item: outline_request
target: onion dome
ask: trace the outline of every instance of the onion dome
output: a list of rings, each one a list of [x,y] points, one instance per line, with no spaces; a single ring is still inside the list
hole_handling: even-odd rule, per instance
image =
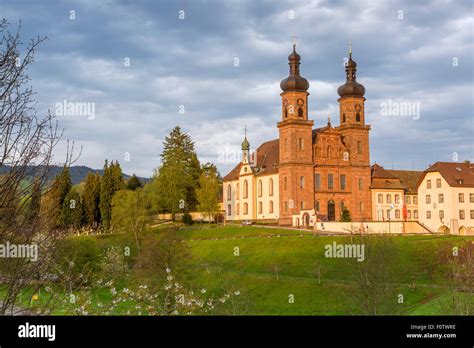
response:
[[[353,53],[349,52],[349,59],[345,68],[346,74],[346,82],[338,88],[337,92],[341,97],[350,96],[354,96],[363,97],[365,93],[365,87],[361,84],[356,81],[357,64],[352,58],[352,54]]]
[[[243,151],[245,151],[250,149],[250,145],[246,137],[246,135],[242,143],[241,147]]]
[[[290,68],[290,72],[289,76],[285,79],[281,81],[280,86],[283,92],[295,90],[300,91],[307,91],[309,87],[309,82],[305,78],[300,75],[299,68],[301,58],[299,54],[296,52],[295,47],[295,43],[293,46],[293,51],[288,57]]]

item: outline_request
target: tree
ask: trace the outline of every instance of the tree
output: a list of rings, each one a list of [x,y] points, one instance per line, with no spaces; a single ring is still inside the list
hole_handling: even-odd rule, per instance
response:
[[[34,263],[28,258],[3,258],[0,263],[0,292],[2,296],[0,303],[0,315],[22,313],[18,306],[20,293],[35,293],[45,285],[46,275],[51,274],[54,265],[52,256],[55,252],[59,238],[56,232],[43,223],[38,214],[30,215],[31,219],[25,219],[29,208],[37,206],[39,194],[43,200],[43,192],[32,187],[35,186],[49,191],[49,174],[53,150],[62,135],[57,130],[57,124],[53,115],[37,115],[35,108],[36,102],[28,74],[40,44],[44,39],[39,37],[32,39],[27,45],[23,45],[23,41],[20,35],[21,27],[12,31],[8,22],[4,18],[0,24],[0,169],[7,169],[7,174],[0,176],[0,244],[4,245],[8,242],[14,244],[37,245],[38,259]],[[69,165],[71,158],[68,145],[65,163]],[[36,181],[29,180],[33,166]]]
[[[131,190],[135,190],[138,188],[142,188],[143,186],[143,184],[139,178],[134,174],[127,180],[126,187],[126,189]]]
[[[140,255],[141,255],[143,235],[146,229],[147,215],[147,207],[146,196],[141,188],[134,191],[128,190],[123,190],[117,191],[112,200],[112,223],[115,229],[128,233],[132,233],[135,241],[138,254],[140,260]]]
[[[47,224],[52,228],[58,228],[61,224],[61,214],[65,198],[71,190],[72,184],[70,174],[68,167],[64,166],[62,172],[58,175],[56,177],[49,191],[48,192],[44,202],[42,205],[42,209],[41,213],[43,217]]]
[[[42,193],[39,179],[35,178],[31,188],[30,199],[27,211],[25,217],[27,221],[31,222],[35,222],[36,220],[39,216],[41,204],[41,195]]]
[[[68,194],[64,200],[60,218],[61,222],[61,225],[67,228],[81,228],[83,221],[83,206],[81,197],[76,190],[71,190]]]
[[[352,222],[350,212],[344,205],[341,218],[341,222]]]
[[[216,212],[219,208],[219,202],[218,198],[219,192],[219,187],[218,176],[216,166],[208,164],[203,167],[202,173],[199,179],[199,188],[196,190],[198,202],[198,207],[199,211],[207,213],[209,221],[210,223],[212,214]]]
[[[196,189],[199,183],[200,169],[199,161],[195,152],[194,145],[189,135],[182,132],[180,127],[176,126],[165,139],[161,156],[163,165],[159,168],[157,181],[158,195],[160,200],[160,204],[163,209],[173,214],[181,210],[189,211],[195,209],[197,204]]]
[[[91,173],[89,172],[85,180],[84,190],[83,197],[83,204],[85,216],[86,223],[91,226],[95,226],[99,224],[101,220],[99,204],[100,204],[101,180],[99,173]]]
[[[104,173],[101,182],[100,196],[100,200],[99,207],[103,225],[105,230],[109,230],[111,221],[112,209],[112,199],[115,192],[122,189],[124,186],[123,179],[123,175],[120,166],[117,161],[115,163],[112,161],[109,166],[107,159],[104,165]]]

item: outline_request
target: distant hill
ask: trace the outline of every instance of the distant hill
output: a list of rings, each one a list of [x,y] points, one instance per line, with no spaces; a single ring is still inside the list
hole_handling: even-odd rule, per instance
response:
[[[101,175],[103,174],[103,169],[93,169],[86,166],[71,166],[70,168],[71,180],[74,185],[84,181],[86,177],[89,172],[98,173]],[[62,170],[63,166],[49,166],[48,179],[50,180],[57,176]],[[30,179],[34,177],[35,173],[36,172],[40,171],[45,167],[41,166],[28,166],[27,169],[27,175]],[[8,173],[10,170],[10,166],[0,166],[0,175]],[[126,180],[132,176],[124,173],[122,177]],[[145,183],[151,179],[139,177],[140,180]]]

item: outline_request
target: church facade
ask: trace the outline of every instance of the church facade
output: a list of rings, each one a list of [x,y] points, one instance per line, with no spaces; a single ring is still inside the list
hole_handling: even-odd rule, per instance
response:
[[[264,143],[251,155],[250,146],[246,136],[242,145],[242,160],[223,180],[223,201],[227,220],[247,220],[277,222],[281,225],[312,225],[317,221],[339,221],[346,209],[353,221],[371,221],[371,174],[369,144],[370,125],[366,124],[364,99],[365,87],[356,81],[357,64],[352,58],[351,51],[345,69],[346,81],[338,88],[339,100],[339,125],[333,125],[329,118],[326,125],[314,128],[314,122],[308,115],[309,82],[300,74],[300,57],[293,44],[293,52],[288,56],[290,70],[289,76],[281,82],[281,119],[277,124],[279,138]]]

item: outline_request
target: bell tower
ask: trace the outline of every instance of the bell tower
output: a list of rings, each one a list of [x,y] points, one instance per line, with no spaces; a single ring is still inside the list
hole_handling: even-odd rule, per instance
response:
[[[294,43],[292,52],[288,57],[290,69],[288,77],[281,82],[282,111],[281,120],[278,124],[279,132],[279,153],[280,159],[279,176],[280,208],[279,221],[280,225],[291,225],[293,216],[303,210],[312,209],[314,204],[312,143],[312,135],[313,121],[308,119],[308,94],[309,82],[300,75],[300,65],[301,57],[296,51],[296,44]]]

